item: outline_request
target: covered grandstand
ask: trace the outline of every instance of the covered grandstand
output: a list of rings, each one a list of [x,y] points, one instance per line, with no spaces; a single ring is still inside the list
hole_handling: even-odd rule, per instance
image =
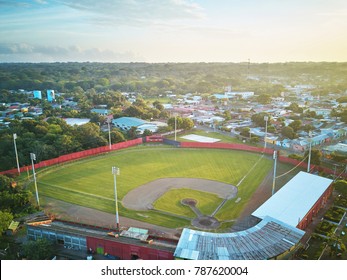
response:
[[[267,216],[270,216],[279,220],[287,224],[301,229],[305,229],[312,219],[326,202],[332,191],[332,187],[331,184],[333,180],[301,171],[295,176],[268,200],[252,213],[252,215],[261,219]]]
[[[230,233],[213,233],[184,229],[181,236],[175,251],[174,256],[179,259],[202,260],[252,260],[273,259],[289,251],[297,245],[305,233],[302,229],[305,229],[312,219],[325,204],[332,191],[332,180],[312,174],[304,172],[300,172],[295,176],[276,193],[271,197],[252,214],[255,217],[261,222],[250,228],[242,231]]]
[[[270,217],[265,217],[262,221],[255,226],[244,231],[229,233],[213,233],[184,229],[174,254],[175,257],[180,259],[201,260],[262,260],[274,258],[293,248],[301,239],[305,232],[299,229],[290,226]]]

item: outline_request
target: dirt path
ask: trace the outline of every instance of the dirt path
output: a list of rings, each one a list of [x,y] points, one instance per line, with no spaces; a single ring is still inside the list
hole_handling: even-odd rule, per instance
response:
[[[154,181],[133,190],[124,197],[122,202],[125,207],[142,210],[147,210],[151,208],[153,202],[171,188],[188,188],[215,193],[222,198],[231,198],[237,196],[237,188],[231,185],[215,181],[190,178],[166,178]],[[72,204],[51,198],[45,196],[45,213],[54,213],[56,218],[113,229],[115,226],[115,215],[90,208]],[[271,192],[271,183],[272,173],[271,171],[263,181],[254,194],[236,223],[246,218],[270,196]],[[126,227],[138,227],[147,229],[156,234],[172,238],[175,238],[180,235],[181,230],[163,227],[140,221],[120,216],[120,225]]]
[[[54,213],[56,218],[90,225],[108,228],[115,229],[115,215],[94,209],[73,204],[72,204],[51,198],[45,197],[45,204],[44,208],[46,213]],[[119,218],[121,227],[137,227],[146,229],[150,229],[150,233],[155,233],[156,235],[168,237],[173,238],[177,238],[180,234],[180,230],[158,226],[144,222],[120,216]]]
[[[217,195],[222,198],[232,198],[236,196],[237,192],[237,188],[232,185],[211,180],[200,179],[192,178],[163,178],[148,183],[137,188],[127,193],[125,197],[123,198],[122,203],[124,207],[135,210],[148,210],[153,208],[152,203],[160,197],[166,192],[171,189],[187,188],[202,191],[218,194]]]

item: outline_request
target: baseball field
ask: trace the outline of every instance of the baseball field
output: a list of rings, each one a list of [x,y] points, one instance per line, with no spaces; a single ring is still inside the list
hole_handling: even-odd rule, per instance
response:
[[[40,197],[44,204],[44,197],[50,197],[67,202],[100,210],[111,213],[115,213],[115,179],[112,173],[112,166],[118,167],[121,173],[116,176],[116,183],[119,211],[120,216],[127,217],[170,228],[178,228],[190,226],[191,219],[195,217],[195,213],[187,206],[181,203],[182,199],[188,198],[195,199],[198,210],[205,215],[214,215],[220,222],[236,219],[254,192],[271,170],[273,164],[272,160],[259,154],[240,151],[212,149],[192,149],[174,148],[166,145],[150,146],[141,145],[132,148],[121,150],[52,167],[37,172],[37,180]]]

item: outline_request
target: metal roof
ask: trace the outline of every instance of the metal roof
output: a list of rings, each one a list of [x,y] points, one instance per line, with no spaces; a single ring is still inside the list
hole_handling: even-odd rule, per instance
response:
[[[265,217],[262,221],[253,227],[243,231],[228,233],[214,233],[198,231],[185,228],[182,233],[181,237],[175,251],[174,256],[181,259],[202,260],[261,260],[274,258],[291,248],[300,241],[305,232],[301,230],[283,223],[271,217]]]
[[[295,176],[277,192],[256,210],[251,214],[254,216],[262,219],[266,216],[270,216],[294,227],[296,227],[326,190],[329,187],[333,180],[305,172],[301,171]]]
[[[121,127],[137,127],[146,123],[148,123],[148,122],[138,118],[130,117],[122,117],[120,118],[115,119],[111,122],[115,125]]]

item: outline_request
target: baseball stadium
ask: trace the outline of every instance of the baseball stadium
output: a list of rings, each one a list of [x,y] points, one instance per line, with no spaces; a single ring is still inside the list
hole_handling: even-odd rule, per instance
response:
[[[280,258],[295,248],[305,234],[305,229],[325,203],[332,192],[332,180],[304,172],[305,163],[278,156],[279,163],[277,169],[287,176],[275,175],[273,150],[249,146],[241,144],[197,142],[179,142],[152,136],[76,153],[24,167],[20,171],[37,174],[34,182],[30,185],[46,215],[38,216],[27,222],[27,235],[29,239],[48,238],[65,249],[80,253],[86,258],[133,259],[250,260]]]

